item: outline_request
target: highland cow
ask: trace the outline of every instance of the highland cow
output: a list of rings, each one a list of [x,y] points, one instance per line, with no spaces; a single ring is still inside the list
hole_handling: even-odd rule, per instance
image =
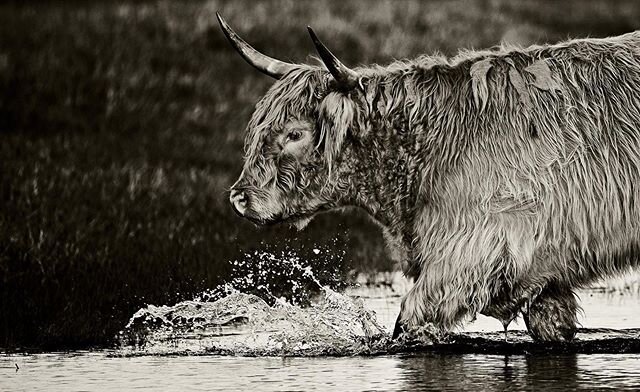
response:
[[[240,39],[218,15],[224,33],[247,62],[277,80],[257,106],[248,126],[245,164],[240,178],[231,189],[230,201],[238,214],[260,225],[286,221],[301,226],[319,212],[353,205],[364,209],[380,224],[394,256],[404,265],[405,273],[415,278],[415,285],[403,299],[395,333],[431,324],[444,333],[479,312],[500,319],[505,326],[521,313],[533,339],[545,341],[571,340],[575,334],[577,305],[575,290],[600,278],[637,266],[640,247],[640,32],[610,38],[573,40],[553,45],[526,48],[502,47],[485,51],[465,51],[450,59],[429,55],[384,66],[345,67],[308,28],[324,66],[290,64],[265,56]]]

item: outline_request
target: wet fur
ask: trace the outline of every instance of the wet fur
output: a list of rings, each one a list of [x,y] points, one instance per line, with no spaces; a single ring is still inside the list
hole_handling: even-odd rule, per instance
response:
[[[318,155],[308,187],[294,184],[292,193],[282,195],[281,204],[304,215],[339,206],[354,205],[364,208],[383,226],[386,236],[416,282],[403,301],[400,321],[409,328],[431,323],[446,331],[479,312],[506,320],[529,308],[527,323],[541,326],[532,334],[543,340],[565,339],[575,327],[575,307],[569,298],[575,288],[639,264],[640,235],[640,32],[612,38],[575,40],[551,46],[463,52],[452,60],[431,55],[382,67],[374,66],[355,69],[361,74],[360,87],[345,93],[333,88],[327,72],[315,67],[305,67],[279,80],[259,106],[250,125],[245,172],[258,177],[277,172],[259,152],[267,130],[292,116],[309,119],[317,125]],[[316,204],[308,207],[297,192],[313,194]],[[547,316],[558,322],[543,323]]]

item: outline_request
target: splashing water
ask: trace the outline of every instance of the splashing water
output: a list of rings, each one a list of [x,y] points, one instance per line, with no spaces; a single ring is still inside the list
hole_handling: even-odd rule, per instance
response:
[[[308,260],[291,251],[287,251],[277,254],[267,251],[256,251],[246,254],[243,259],[231,262],[232,270],[230,277],[227,283],[199,295],[195,300],[214,301],[239,291],[244,293],[257,295],[271,305],[284,301],[293,305],[304,306],[310,305],[315,294],[320,293],[325,286],[335,291],[344,288],[343,277],[339,270],[342,263],[341,254],[335,255],[327,249],[322,250],[313,248],[313,264],[319,272],[318,278],[313,272]]]
[[[582,328],[578,330],[577,339],[571,343],[534,343],[524,330],[511,331],[506,342],[502,331],[481,330],[441,336],[427,326],[412,332],[412,336],[401,336],[401,341],[392,341],[389,332],[382,325],[391,327],[399,306],[400,293],[406,292],[410,286],[393,284],[393,288],[386,287],[350,289],[352,296],[339,293],[339,289],[344,288],[342,276],[330,259],[334,257],[329,250],[312,249],[314,256],[326,256],[325,262],[314,259],[314,265],[320,267],[316,275],[305,259],[294,253],[255,252],[232,264],[233,270],[228,283],[201,294],[192,300],[180,302],[172,306],[148,306],[136,312],[118,336],[120,347],[115,355],[186,355],[215,354],[245,356],[308,356],[331,355],[349,356],[431,350],[442,352],[471,353],[522,354],[535,352],[550,353],[640,353],[640,333],[639,329]],[[392,313],[383,315],[381,323],[376,313],[368,308],[376,303],[375,309],[385,311],[375,299],[393,297]],[[593,310],[611,308],[614,313],[621,311],[608,302],[604,304],[596,301]],[[592,292],[583,292],[588,307]],[[368,296],[367,305],[359,295]],[[629,303],[624,306],[624,311],[628,313]],[[613,323],[614,328],[624,325]],[[385,282],[394,281],[386,277]]]
[[[171,354],[203,354],[210,353],[255,356],[295,356],[371,354],[384,351],[390,342],[389,333],[377,322],[375,313],[366,308],[362,299],[350,297],[339,293],[316,278],[310,266],[305,264],[299,256],[289,253],[278,256],[267,252],[256,252],[252,256],[234,263],[233,277],[227,284],[205,293],[190,301],[184,301],[171,306],[148,306],[135,313],[119,336],[122,355]],[[329,275],[337,283],[337,272]],[[316,255],[322,251],[314,249]]]

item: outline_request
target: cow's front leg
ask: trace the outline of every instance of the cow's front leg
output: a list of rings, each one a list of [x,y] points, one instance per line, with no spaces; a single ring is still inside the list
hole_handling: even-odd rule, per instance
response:
[[[439,302],[437,298],[431,291],[427,289],[426,284],[419,278],[413,287],[405,296],[402,301],[400,313],[396,321],[393,333],[393,339],[397,338],[403,333],[407,333],[414,337],[425,337],[431,340],[438,339],[447,332],[455,320],[447,319],[439,309],[437,309],[435,304]]]
[[[542,290],[540,294],[532,300],[528,307],[523,314],[525,323],[530,334],[534,340],[551,342],[568,341],[572,340],[576,333],[577,313],[579,306],[573,292],[570,288],[554,284],[550,284]]]

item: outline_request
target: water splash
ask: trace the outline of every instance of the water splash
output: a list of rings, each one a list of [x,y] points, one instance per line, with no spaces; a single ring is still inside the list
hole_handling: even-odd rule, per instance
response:
[[[187,354],[200,354],[211,353],[256,356],[295,356],[372,354],[385,351],[390,341],[388,332],[377,322],[375,312],[366,308],[362,299],[341,294],[316,277],[311,267],[296,254],[284,253],[277,256],[267,252],[257,252],[243,260],[234,262],[234,272],[229,282],[190,301],[184,301],[172,306],[148,306],[135,313],[119,336],[122,354],[128,355]],[[338,285],[337,272],[329,275],[334,286]],[[319,255],[323,250],[313,249],[314,254]]]
[[[215,354],[249,356],[273,356],[366,355],[418,351],[469,353],[519,354],[536,352],[547,353],[595,353],[640,352],[640,329],[580,329],[573,343],[534,343],[525,331],[510,331],[508,343],[501,332],[463,332],[442,337],[428,329],[398,341],[391,341],[389,332],[399,308],[401,295],[410,288],[410,282],[394,282],[394,276],[379,277],[384,285],[366,283],[362,276],[360,288],[349,288],[344,295],[338,291],[345,286],[340,272],[325,266],[317,276],[305,258],[292,253],[255,252],[233,263],[233,271],[228,282],[193,299],[170,306],[148,306],[135,313],[118,337],[121,346],[115,355],[190,355]],[[612,305],[609,297],[595,291],[583,292],[587,307],[607,309]],[[328,250],[316,249],[312,254],[324,256],[329,260],[332,256]],[[613,314],[618,314],[620,308],[613,307]],[[629,312],[629,302],[623,308]],[[597,307],[589,304],[595,300]]]
[[[236,292],[241,292],[255,295],[265,300],[268,304],[273,305],[278,301],[285,301],[293,305],[302,306],[310,305],[315,295],[320,294],[324,286],[337,291],[346,288],[343,270],[341,271],[343,253],[335,253],[326,248],[311,248],[313,257],[305,258],[294,251],[283,251],[276,253],[269,251],[256,251],[245,254],[244,258],[231,262],[232,271],[226,283],[215,288],[204,292],[194,299],[202,301],[214,301]],[[311,267],[312,262],[316,273]]]

